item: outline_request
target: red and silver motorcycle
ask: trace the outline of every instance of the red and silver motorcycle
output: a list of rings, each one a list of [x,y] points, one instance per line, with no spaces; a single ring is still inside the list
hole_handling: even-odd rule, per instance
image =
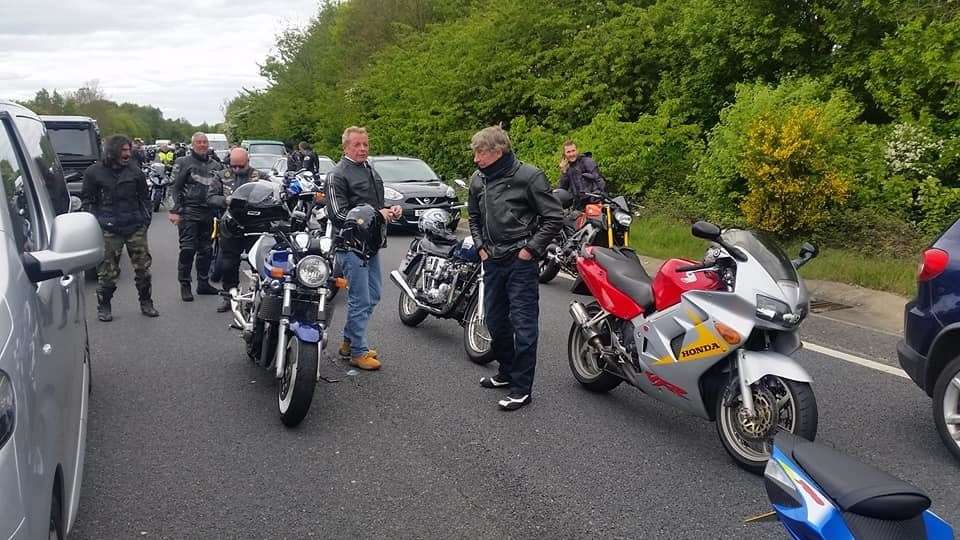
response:
[[[574,376],[588,390],[606,393],[625,381],[654,397],[687,412],[716,422],[720,440],[738,465],[760,475],[770,457],[775,433],[784,429],[812,441],[815,436],[819,417],[809,375],[791,356],[802,346],[797,330],[809,311],[808,293],[796,270],[817,256],[817,248],[805,243],[798,259],[791,261],[775,243],[763,234],[738,229],[722,230],[704,221],[693,225],[692,235],[713,242],[702,263],[681,259],[667,260],[651,280],[633,251],[625,248],[583,247],[577,261],[579,276],[573,292],[592,296],[595,301],[585,305],[576,300],[569,305],[573,321],[568,340],[568,360]]]

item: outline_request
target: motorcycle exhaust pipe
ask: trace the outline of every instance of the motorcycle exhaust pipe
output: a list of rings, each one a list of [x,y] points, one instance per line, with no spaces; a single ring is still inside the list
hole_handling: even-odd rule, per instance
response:
[[[433,312],[436,310],[424,304],[418,300],[414,292],[407,283],[402,273],[397,270],[393,270],[390,274],[390,278],[404,293],[408,295],[419,308],[426,310],[429,312]]]
[[[590,323],[591,318],[582,303],[576,301],[572,301],[569,307],[570,314],[577,323],[584,334],[590,346],[599,351],[603,348],[599,335]]]

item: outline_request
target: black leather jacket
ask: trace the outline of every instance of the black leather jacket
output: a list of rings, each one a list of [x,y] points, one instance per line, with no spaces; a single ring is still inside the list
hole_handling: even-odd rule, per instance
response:
[[[192,151],[187,155],[179,158],[175,161],[172,174],[173,178],[172,194],[174,199],[174,207],[171,213],[179,214],[183,220],[197,221],[212,219],[213,212],[208,203],[208,190],[216,179],[218,173],[222,168],[222,164],[205,156],[199,156]]]
[[[81,196],[82,210],[93,213],[104,231],[125,235],[130,234],[149,224],[152,213],[148,208],[150,196],[144,173],[134,164],[136,160],[131,160],[125,167],[115,169],[96,162],[84,171]]]
[[[264,180],[269,180],[260,177],[260,172],[248,165],[246,168],[235,172],[231,169],[226,169],[218,172],[207,192],[207,202],[210,207],[215,208],[223,209],[227,208],[227,198],[238,188],[246,183]]]
[[[368,204],[377,210],[385,208],[384,187],[382,179],[377,172],[366,164],[357,164],[344,157],[326,177],[326,188],[328,213],[337,229],[341,229],[346,216],[350,209],[363,204]]]
[[[563,222],[562,208],[553,194],[542,170],[517,160],[503,176],[490,180],[479,171],[475,172],[471,178],[468,203],[469,223],[474,242],[493,259],[502,259],[512,256],[525,247],[537,258],[542,258],[550,241],[560,232]]]

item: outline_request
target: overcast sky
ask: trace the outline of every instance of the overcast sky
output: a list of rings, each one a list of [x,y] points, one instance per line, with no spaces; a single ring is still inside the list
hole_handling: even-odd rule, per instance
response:
[[[320,0],[209,0],[157,2],[90,0],[0,0],[0,98],[31,99],[40,88],[74,90],[95,78],[111,100],[158,106],[168,118],[184,117],[193,123],[222,121],[222,105],[242,88],[264,87],[258,66],[272,50],[277,33],[291,26],[303,27],[317,13]]]

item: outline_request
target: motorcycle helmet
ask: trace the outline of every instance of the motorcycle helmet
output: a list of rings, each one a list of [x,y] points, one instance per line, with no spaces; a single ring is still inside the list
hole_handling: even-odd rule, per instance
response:
[[[381,214],[370,205],[366,204],[355,207],[347,212],[346,218],[338,236],[338,241],[340,249],[352,251],[365,260],[373,256],[382,245],[384,234],[384,222]]]
[[[449,234],[450,225],[452,221],[452,215],[444,209],[436,208],[426,210],[419,219],[418,226],[421,231],[427,234],[431,234],[437,236],[445,236]]]
[[[562,209],[567,209],[573,206],[574,200],[573,196],[567,189],[558,188],[553,190],[554,197],[558,200],[561,205]]]

